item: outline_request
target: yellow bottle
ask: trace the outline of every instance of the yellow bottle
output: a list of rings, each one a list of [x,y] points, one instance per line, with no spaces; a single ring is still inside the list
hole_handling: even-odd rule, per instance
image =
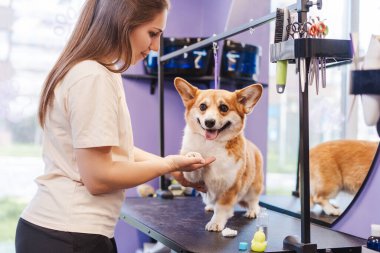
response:
[[[265,233],[264,233],[262,228],[260,227],[258,231],[256,231],[253,238],[251,242],[251,250],[257,252],[264,252],[266,248],[267,244]]]

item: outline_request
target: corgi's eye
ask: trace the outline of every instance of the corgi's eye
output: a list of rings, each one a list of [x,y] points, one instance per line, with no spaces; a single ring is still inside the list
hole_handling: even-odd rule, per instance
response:
[[[219,106],[219,110],[222,112],[227,112],[229,109],[227,105],[222,104],[222,105]]]
[[[199,105],[201,106],[199,107],[201,111],[205,111],[207,109],[207,105],[203,103]]]

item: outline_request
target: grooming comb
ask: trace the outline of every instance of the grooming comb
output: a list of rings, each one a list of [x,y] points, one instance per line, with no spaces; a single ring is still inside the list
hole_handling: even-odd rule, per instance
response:
[[[281,9],[282,8],[277,8],[276,12],[275,31],[274,39],[274,43],[278,43],[287,40],[289,36],[289,34],[287,30],[287,26],[289,23],[289,15],[290,17],[289,11],[287,8]],[[283,93],[285,89],[287,74],[287,60],[278,60],[276,64],[276,88],[278,93]]]

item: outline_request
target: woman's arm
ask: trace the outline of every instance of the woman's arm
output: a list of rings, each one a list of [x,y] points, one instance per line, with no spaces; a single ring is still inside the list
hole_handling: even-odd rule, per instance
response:
[[[187,181],[184,176],[182,171],[175,171],[171,173],[171,175],[177,182],[186,187],[190,187],[194,188],[199,191],[204,192],[208,191],[205,185],[204,182],[200,182],[194,183]],[[135,162],[136,161],[143,161],[152,160],[162,161],[163,158],[159,156],[149,153],[143,150],[136,147],[134,147]]]
[[[84,184],[92,195],[102,194],[111,192],[120,189],[130,188],[151,180],[159,176],[176,171],[192,171],[200,168],[214,161],[216,158],[209,158],[205,159],[201,158],[188,157],[177,155],[168,156],[164,158],[158,157],[159,159],[140,161],[142,162],[126,162],[112,161],[111,147],[98,147],[94,148],[75,149],[76,156],[80,175]]]
[[[154,160],[158,161],[162,161],[163,158],[154,154],[147,152],[139,148],[135,147],[134,148],[134,157],[136,162],[146,161],[149,160],[154,161]]]

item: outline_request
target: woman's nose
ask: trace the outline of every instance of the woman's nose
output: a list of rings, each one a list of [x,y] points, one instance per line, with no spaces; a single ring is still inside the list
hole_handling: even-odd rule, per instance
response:
[[[156,37],[158,38],[153,39],[151,44],[149,48],[150,48],[150,50],[157,52],[158,52],[160,45],[160,37]]]

